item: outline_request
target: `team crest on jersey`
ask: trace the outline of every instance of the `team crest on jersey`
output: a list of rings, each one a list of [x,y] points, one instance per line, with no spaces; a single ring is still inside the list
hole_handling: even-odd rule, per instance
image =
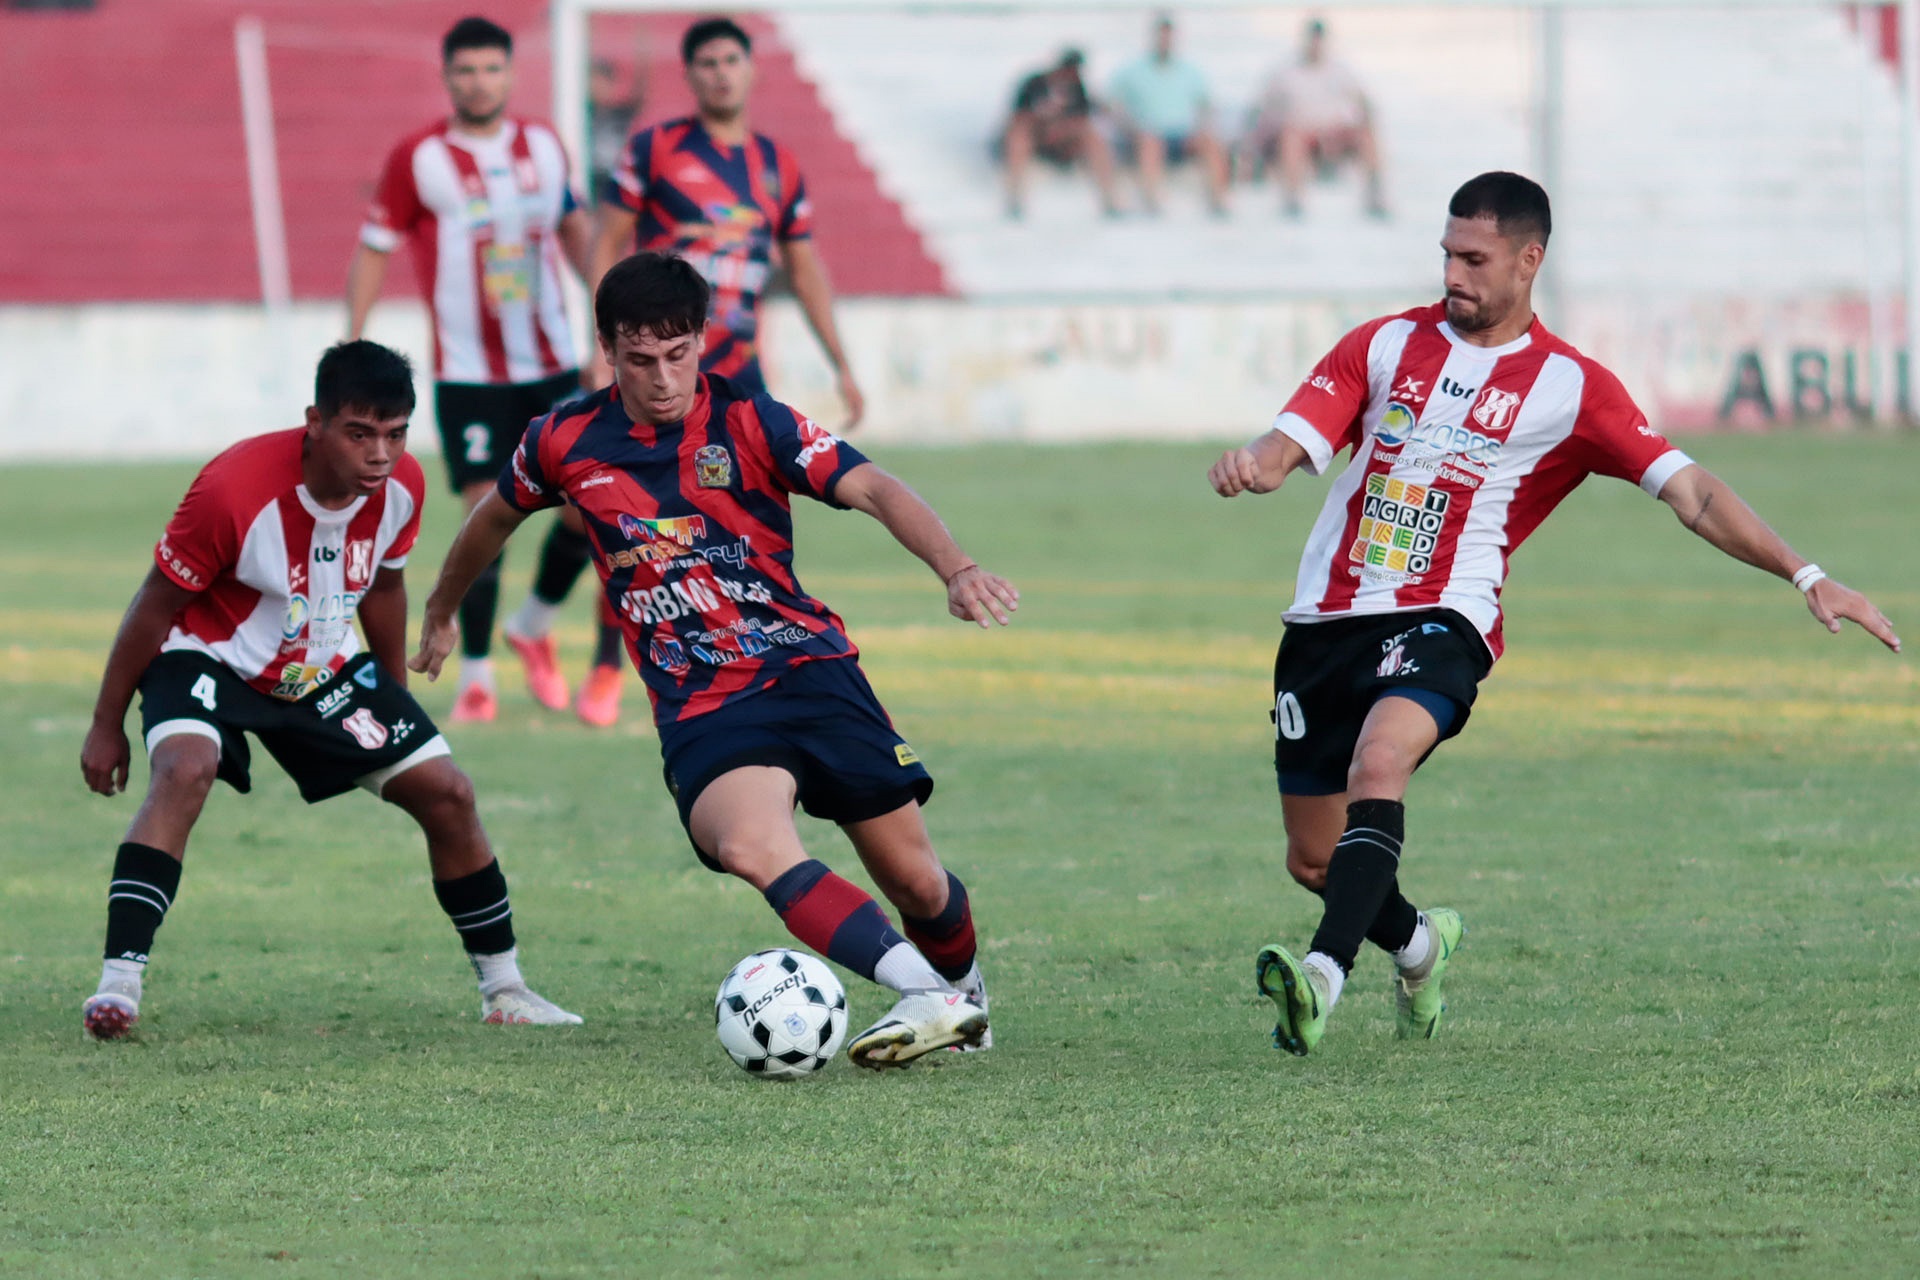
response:
[[[341,727],[351,734],[363,749],[375,750],[385,745],[389,738],[388,728],[375,718],[370,709],[363,707],[341,721]]]
[[[359,539],[347,543],[345,547],[345,574],[349,590],[365,586],[372,576],[373,558],[373,539]]]
[[[1473,417],[1487,432],[1496,432],[1508,428],[1521,400],[1520,395],[1510,391],[1489,389],[1485,392],[1472,412]]]
[[[695,452],[694,461],[697,485],[702,488],[726,488],[731,486],[733,473],[733,461],[726,447],[710,443]]]
[[[1382,445],[1395,446],[1403,443],[1411,433],[1416,423],[1415,411],[1403,404],[1393,401],[1388,406],[1375,433],[1376,438]]]

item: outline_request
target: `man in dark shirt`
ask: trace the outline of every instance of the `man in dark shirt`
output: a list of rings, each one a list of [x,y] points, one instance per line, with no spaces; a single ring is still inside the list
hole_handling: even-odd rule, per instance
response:
[[[1097,125],[1095,105],[1087,93],[1081,77],[1082,55],[1077,49],[1067,49],[1053,67],[1028,76],[1017,91],[1003,139],[1009,217],[1023,216],[1026,179],[1034,157],[1066,169],[1084,160],[1091,171],[1100,192],[1103,212],[1110,216],[1118,214],[1113,155],[1110,144]]]

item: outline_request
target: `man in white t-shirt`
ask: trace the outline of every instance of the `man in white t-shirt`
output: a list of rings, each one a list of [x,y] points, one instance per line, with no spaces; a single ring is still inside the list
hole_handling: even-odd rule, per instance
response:
[[[1210,210],[1218,217],[1227,214],[1228,165],[1226,152],[1212,126],[1212,111],[1205,76],[1195,64],[1174,55],[1175,34],[1172,19],[1163,15],[1155,19],[1150,52],[1122,69],[1113,82],[1112,102],[1138,170],[1145,210],[1150,214],[1159,212],[1167,165],[1193,157],[1202,167]]]
[[[1284,212],[1298,217],[1305,184],[1314,171],[1326,173],[1349,161],[1357,163],[1365,176],[1367,209],[1375,216],[1385,216],[1372,107],[1357,77],[1346,64],[1327,55],[1325,24],[1316,18],[1307,24],[1298,58],[1276,70],[1268,80],[1257,104],[1245,147],[1254,172],[1258,173],[1278,159]]]
[[[1325,901],[1321,923],[1303,960],[1272,944],[1256,957],[1257,986],[1280,1010],[1274,1045],[1303,1056],[1317,1045],[1363,941],[1393,956],[1398,1036],[1430,1039],[1444,1010],[1440,980],[1465,928],[1453,909],[1416,910],[1399,889],[1405,796],[1414,770],[1466,723],[1479,685],[1503,650],[1501,599],[1510,557],[1571,491],[1593,473],[1626,480],[1669,506],[1689,530],[1731,556],[1793,583],[1813,616],[1834,634],[1849,619],[1897,653],[1901,642],[1873,603],[1798,555],[1723,482],[1666,442],[1610,372],[1546,330],[1533,313],[1530,296],[1552,226],[1547,194],[1525,176],[1497,171],[1472,178],[1453,195],[1443,238],[1445,300],[1370,321],[1347,334],[1307,377],[1266,433],[1215,463],[1208,480],[1221,496],[1274,491],[1298,468],[1319,476],[1347,449],[1353,458],[1334,480],[1304,551],[1274,670],[1275,767],[1282,800],[1289,874]]]

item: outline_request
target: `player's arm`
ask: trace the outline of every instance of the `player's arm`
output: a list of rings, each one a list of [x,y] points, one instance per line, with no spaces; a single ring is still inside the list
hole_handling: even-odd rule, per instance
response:
[[[458,633],[454,612],[481,571],[499,555],[510,537],[530,514],[509,504],[497,490],[488,492],[470,512],[449,549],[436,582],[425,604],[419,651],[405,664],[414,671],[426,674],[431,681],[437,678],[446,657],[452,652]]]
[[[348,323],[346,338],[350,341],[362,338],[367,317],[380,294],[391,253],[371,247],[363,242],[357,246],[349,267],[347,287]]]
[[[179,585],[154,565],[131,601],[112,644],[81,758],[83,777],[92,791],[111,796],[125,788],[130,760],[130,746],[124,730],[124,719],[139,681],[165,639],[174,619],[197,593]]]
[[[1902,645],[1888,621],[1867,597],[1819,571],[1795,551],[1724,482],[1700,465],[1691,463],[1675,473],[1661,489],[1660,499],[1672,508],[1684,526],[1731,557],[1792,582],[1808,568],[1813,569],[1803,590],[1809,611],[1832,633],[1839,633],[1843,619],[1855,622],[1896,653]]]
[[[864,399],[846,359],[834,320],[832,291],[823,266],[810,241],[803,239],[783,241],[782,248],[791,285],[811,329],[835,372],[839,392],[848,410],[847,429],[858,425],[864,413]]]
[[[1240,449],[1227,451],[1208,471],[1208,481],[1220,496],[1231,497],[1243,492],[1260,494],[1270,492],[1280,487],[1289,474],[1308,460],[1307,450],[1293,439],[1276,429],[1268,431]]]
[[[582,281],[594,280],[597,286],[597,277],[594,273],[594,258],[596,239],[593,221],[584,208],[575,206],[558,221],[557,234],[565,257]]]
[[[405,642],[407,599],[403,569],[382,567],[377,573],[358,604],[358,616],[368,649],[383,668],[404,687],[406,681]]]
[[[599,205],[588,271],[584,278],[589,296],[589,307],[605,273],[631,252],[637,231],[638,214],[623,205],[604,201]],[[581,384],[588,390],[598,390],[612,382],[612,371],[596,339],[590,337],[590,349],[582,366]],[[594,327],[590,316],[588,328],[591,332]]]
[[[1018,607],[1019,593],[1010,582],[981,568],[961,549],[935,511],[908,486],[869,461],[846,472],[833,487],[832,500],[875,517],[902,546],[926,563],[946,584],[950,614],[959,619],[976,621],[983,629],[995,621],[1007,626]]]

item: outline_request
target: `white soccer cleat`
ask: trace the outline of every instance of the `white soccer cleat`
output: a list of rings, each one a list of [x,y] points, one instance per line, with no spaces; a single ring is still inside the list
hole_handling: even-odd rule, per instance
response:
[[[958,990],[979,1005],[983,1012],[990,1011],[990,1004],[983,976],[977,964],[955,984]],[[990,1049],[993,1044],[993,1034],[990,1026],[976,1043],[962,1043],[949,1046],[951,1052],[976,1052]]]
[[[972,997],[955,990],[928,990],[904,993],[888,1014],[849,1043],[848,1056],[858,1066],[874,1069],[905,1066],[926,1053],[956,1045],[978,1046],[988,1033],[988,1014]]]
[[[483,996],[482,1008],[483,1022],[492,1025],[579,1025],[584,1021],[580,1016],[562,1009],[523,985],[512,985]]]
[[[129,991],[121,990],[103,990],[88,998],[83,1005],[83,1025],[88,1035],[97,1040],[111,1040],[126,1037],[138,1020],[138,990]]]

